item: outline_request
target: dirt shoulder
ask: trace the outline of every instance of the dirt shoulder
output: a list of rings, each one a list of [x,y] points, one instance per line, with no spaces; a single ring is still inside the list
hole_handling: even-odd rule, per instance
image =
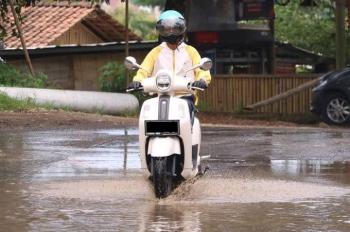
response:
[[[82,129],[107,128],[125,126],[137,126],[137,118],[129,117],[122,117],[103,115],[86,113],[76,112],[69,112],[58,110],[34,110],[36,111],[16,112],[0,112],[0,130],[21,130],[25,129],[34,130],[57,129],[68,129],[72,128],[77,129]]]
[[[36,111],[14,112],[0,112],[0,130],[22,130],[26,129],[31,130],[60,129],[87,129],[110,128],[124,126],[137,126],[138,119],[135,117],[124,117],[103,115],[88,113],[74,112],[70,112],[59,110],[34,110]],[[219,125],[244,126],[269,127],[304,127],[305,125],[295,123],[272,120],[258,120],[238,118],[229,115],[213,114],[208,114],[200,113],[198,116],[202,124]],[[310,127],[328,127],[324,124],[314,124]]]

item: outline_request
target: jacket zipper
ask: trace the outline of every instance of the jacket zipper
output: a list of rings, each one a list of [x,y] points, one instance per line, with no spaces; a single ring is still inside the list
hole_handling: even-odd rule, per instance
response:
[[[173,73],[175,76],[175,50],[173,50]]]

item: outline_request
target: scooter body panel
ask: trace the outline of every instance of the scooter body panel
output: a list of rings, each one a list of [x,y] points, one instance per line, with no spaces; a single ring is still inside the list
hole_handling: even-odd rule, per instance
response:
[[[199,162],[200,131],[200,127],[198,119],[195,119],[193,127],[191,124],[191,119],[187,101],[176,96],[160,96],[145,101],[140,111],[139,126],[140,157],[141,161],[141,167],[146,177],[151,175],[149,167],[147,165],[147,156],[158,157],[163,157],[175,154],[184,156],[183,171],[181,172],[181,176],[186,179],[193,177],[197,174]],[[151,135],[147,134],[145,123],[148,121],[174,121],[178,122],[179,128],[177,135]],[[196,154],[192,154],[193,146],[197,146]]]
[[[147,153],[153,157],[165,157],[170,156],[174,154],[181,154],[181,150],[179,138],[177,137],[153,137],[149,139],[148,147],[148,151]]]

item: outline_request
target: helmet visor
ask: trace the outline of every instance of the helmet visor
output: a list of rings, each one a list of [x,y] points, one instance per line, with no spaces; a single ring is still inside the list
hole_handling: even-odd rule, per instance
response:
[[[181,35],[185,33],[186,28],[184,19],[176,18],[167,18],[169,19],[164,19],[157,22],[156,28],[161,36],[168,37],[166,36],[177,35]]]

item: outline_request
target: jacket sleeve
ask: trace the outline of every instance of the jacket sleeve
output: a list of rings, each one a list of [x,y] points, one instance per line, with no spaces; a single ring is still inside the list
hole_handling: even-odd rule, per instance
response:
[[[154,67],[154,65],[161,50],[161,48],[162,47],[158,46],[154,48],[147,54],[141,65],[143,68],[138,70],[136,75],[134,76],[133,81],[141,81],[151,75],[153,71]],[[146,72],[145,70],[146,70],[148,71]]]
[[[202,70],[199,68],[198,68],[194,70],[195,74],[195,80],[204,79],[208,85],[211,81],[211,76],[210,71],[206,71]],[[197,50],[193,47],[189,45],[188,44],[186,48],[192,60],[192,64],[195,65],[199,63],[200,63],[201,58],[200,55]]]

